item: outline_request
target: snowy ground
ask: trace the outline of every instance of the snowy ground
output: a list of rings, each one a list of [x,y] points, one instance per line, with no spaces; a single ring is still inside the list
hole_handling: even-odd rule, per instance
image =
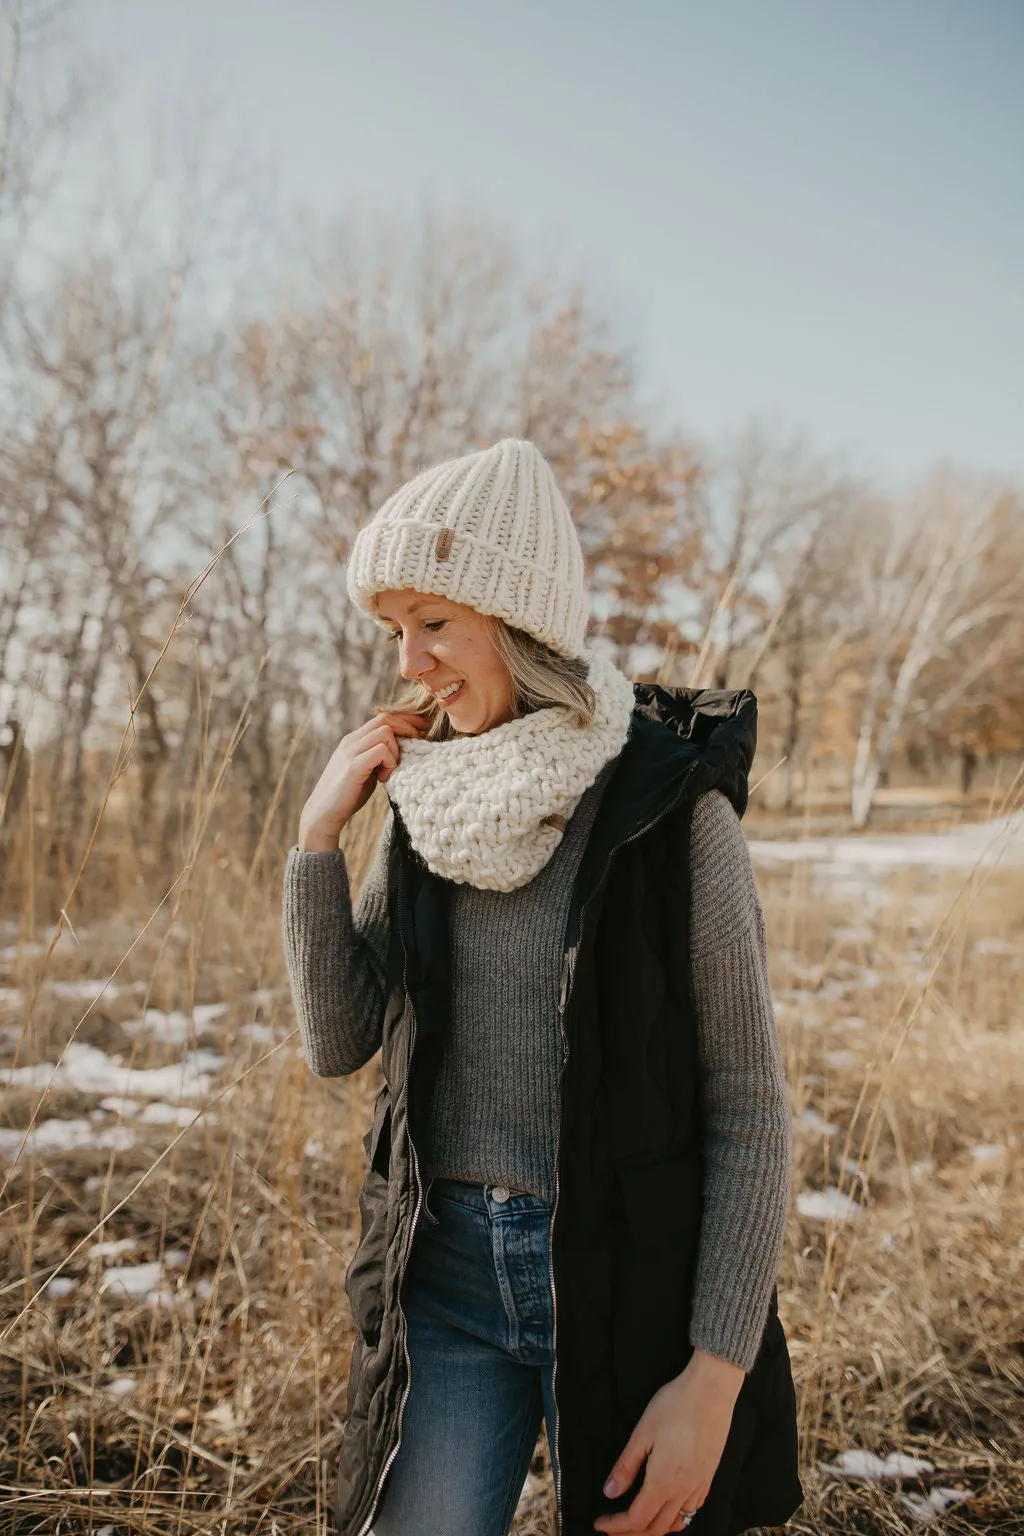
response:
[[[62,1118],[40,1116],[30,1131],[0,1125],[0,1163],[30,1154],[65,1153],[84,1149],[126,1151],[135,1144],[143,1127],[164,1126],[171,1135],[195,1122],[203,1102],[214,1092],[224,1055],[197,1042],[199,1036],[218,1035],[227,1003],[198,1004],[188,1013],[147,1008],[140,1017],[123,1020],[118,1027],[135,1045],[173,1058],[162,1065],[138,1066],[119,1053],[73,1038],[55,1058],[24,1065],[0,1067],[0,1098],[6,1088],[33,1092],[75,1094],[92,1103],[87,1118],[81,1111]],[[102,978],[46,983],[53,997],[81,1004],[93,1001],[105,985]],[[283,1025],[274,1027],[257,1016],[232,1032],[235,1039],[260,1047],[275,1044],[287,1032]],[[0,988],[0,1012],[15,1018],[24,998],[20,988]],[[276,994],[261,988],[245,1000],[255,1013],[267,1013]],[[9,1060],[19,1030],[16,1022],[8,1023],[0,1036]],[[103,996],[131,991],[109,985]]]
[[[867,868],[884,873],[906,866],[931,866],[968,870],[977,865],[984,867],[998,862],[1009,867],[1024,867],[1024,811],[1014,815],[955,827],[939,833],[883,834],[749,841],[752,857],[768,861],[804,861],[827,864],[833,868],[861,870]]]
[[[851,1135],[857,1091],[873,1072],[881,1027],[905,983],[928,985],[933,961],[925,946],[943,870],[960,882],[977,866],[1024,867],[1024,815],[938,833],[751,841],[752,856],[765,871],[805,861],[815,884],[787,940],[772,930],[776,1012],[794,1064],[792,1076],[797,1179],[793,1202],[805,1258],[834,1232],[862,1255],[882,1254],[877,1273],[884,1278],[913,1245],[919,1195],[936,1202],[938,1187],[967,1190],[965,1202],[993,1206],[1016,1164],[1021,1140],[1002,1118],[975,1116],[970,1098],[963,1125],[936,1146],[913,1146],[900,1179],[893,1179]],[[54,1165],[65,1178],[67,1155],[86,1150],[104,1170],[130,1149],[148,1158],[186,1130],[189,1144],[225,1106],[209,1100],[234,1072],[233,1053],[239,1046],[258,1055],[289,1033],[285,988],[259,990],[232,1009],[217,999],[184,1011],[143,1008],[134,983],[105,985],[110,1031],[68,1041],[76,1021],[104,988],[104,979],[78,975],[46,981],[42,994],[60,1028],[37,1037],[36,1054],[13,1059],[27,1000],[21,959],[38,957],[47,945],[19,946],[15,929],[0,927],[0,1098],[11,1095],[0,1137],[0,1178],[16,1158]],[[210,1299],[212,1280],[186,1275],[186,1249],[159,1246],[141,1221],[137,1233],[92,1244],[45,1284],[44,1298],[51,1321],[97,1300],[118,1313],[143,1299],[155,1308],[154,1318],[180,1319],[180,1309]],[[948,1459],[941,1470],[906,1446],[883,1457],[862,1448],[836,1449],[816,1469],[829,1490],[866,1484],[869,1500],[887,1489],[913,1526],[933,1525],[972,1494]],[[999,1064],[1006,1037],[996,1008],[948,1025],[963,1030],[964,1059],[983,1088],[987,1053]],[[1023,958],[998,921],[992,930],[978,924],[965,954],[983,959],[980,971],[1014,979]],[[934,1015],[923,1014],[908,1032],[906,1052],[929,1073],[928,1054],[951,1006],[939,997]],[[112,1366],[103,1390],[113,1399],[148,1392],[146,1372],[128,1376]],[[53,970],[86,969],[88,930],[78,930],[85,947],[61,939]],[[337,1166],[337,1145],[324,1133],[300,1143],[310,1164]],[[206,1425],[234,1434],[234,1397],[205,1413]],[[102,1184],[82,1158],[72,1165],[86,1195]],[[521,1512],[545,1496],[546,1482],[531,1477],[524,1489]],[[46,1090],[61,1104],[46,1101],[24,1145],[30,1111]],[[890,877],[905,869],[922,871],[923,878],[894,883]]]

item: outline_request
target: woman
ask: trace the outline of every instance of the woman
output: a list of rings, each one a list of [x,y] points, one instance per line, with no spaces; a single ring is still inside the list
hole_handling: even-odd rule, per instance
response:
[[[741,829],[757,712],[752,694],[636,686],[583,642],[588,615],[580,545],[549,466],[533,444],[512,439],[426,471],[394,494],[357,536],[347,573],[351,599],[391,634],[412,695],[342,739],[305,806],[285,871],[283,934],[304,1052],[318,1075],[352,1073],[381,1049],[384,1080],[368,1135],[359,1245],[345,1279],[356,1325],[335,1512],[343,1536],[505,1536],[509,1528],[544,1416],[563,1536],[677,1532],[721,1536],[786,1520],[800,1502],[793,1383],[774,1290],[789,1194],[791,1117],[770,999],[762,913]],[[380,782],[392,809],[354,914],[338,836]]]

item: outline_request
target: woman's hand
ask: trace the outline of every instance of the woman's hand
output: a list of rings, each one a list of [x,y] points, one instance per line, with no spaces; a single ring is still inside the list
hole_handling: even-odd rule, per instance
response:
[[[619,1536],[660,1536],[685,1529],[679,1510],[698,1510],[706,1498],[728,1437],[735,1401],[745,1374],[741,1367],[697,1349],[683,1371],[655,1393],[612,1470],[604,1492],[614,1498],[632,1485],[646,1459],[643,1484],[627,1510],[602,1516],[594,1522],[595,1529]]]
[[[398,765],[400,754],[399,737],[422,737],[428,723],[424,717],[404,710],[377,714],[360,727],[343,737],[330,758],[300,815],[298,846],[302,851],[333,851],[337,849],[341,832],[354,814],[366,804],[378,782],[383,784]]]

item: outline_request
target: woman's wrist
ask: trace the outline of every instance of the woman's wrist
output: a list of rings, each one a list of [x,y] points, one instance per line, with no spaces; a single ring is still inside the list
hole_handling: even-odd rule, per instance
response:
[[[701,1383],[702,1388],[735,1399],[747,1374],[743,1367],[695,1346],[685,1371]]]
[[[333,834],[317,828],[304,829],[300,826],[297,842],[298,850],[305,852],[336,852],[339,846],[340,830]]]

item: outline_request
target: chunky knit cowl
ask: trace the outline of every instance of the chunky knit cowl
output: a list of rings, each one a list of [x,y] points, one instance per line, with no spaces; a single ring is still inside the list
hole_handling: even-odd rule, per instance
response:
[[[590,654],[588,680],[596,696],[596,715],[588,727],[578,727],[568,706],[548,706],[476,734],[437,742],[403,738],[400,762],[387,782],[387,793],[400,814],[412,844],[434,874],[484,890],[507,891],[527,883],[544,866],[561,839],[565,823],[606,762],[620,751],[627,737],[634,696],[632,682],[605,656]]]

